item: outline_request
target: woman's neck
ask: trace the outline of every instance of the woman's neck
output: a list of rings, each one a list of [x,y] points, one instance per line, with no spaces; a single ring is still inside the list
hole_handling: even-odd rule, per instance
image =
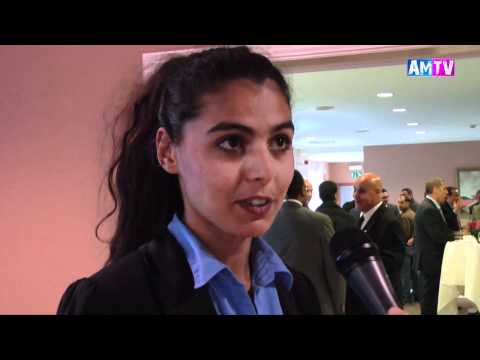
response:
[[[201,241],[215,257],[225,264],[233,273],[239,282],[240,281],[248,292],[251,287],[250,257],[250,253],[252,238],[240,239],[224,238],[220,239],[216,237],[214,241],[207,241],[212,238],[202,238]]]
[[[245,286],[246,291],[250,291],[251,285],[250,258],[250,254],[252,239],[251,237],[247,238],[238,237],[225,233],[219,233],[218,228],[212,229],[208,227],[197,227],[193,224],[191,224],[185,219],[184,221],[201,242],[210,252],[214,256],[228,267],[239,281]]]

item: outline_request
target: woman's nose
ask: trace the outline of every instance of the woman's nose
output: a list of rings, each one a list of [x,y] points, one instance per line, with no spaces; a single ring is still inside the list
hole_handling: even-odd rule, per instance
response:
[[[272,179],[274,171],[274,164],[275,160],[272,155],[270,151],[267,147],[260,147],[252,151],[249,155],[245,165],[245,170],[246,176],[249,181],[259,181],[263,183],[268,183]]]

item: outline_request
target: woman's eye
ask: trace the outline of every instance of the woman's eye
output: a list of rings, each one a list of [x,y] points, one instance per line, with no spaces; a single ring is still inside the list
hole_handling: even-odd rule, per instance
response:
[[[220,148],[229,151],[237,151],[241,150],[242,143],[242,139],[238,136],[229,136],[221,141],[218,145]]]
[[[291,144],[291,140],[288,136],[284,135],[279,135],[274,138],[271,145],[274,150],[287,150],[290,148]]]

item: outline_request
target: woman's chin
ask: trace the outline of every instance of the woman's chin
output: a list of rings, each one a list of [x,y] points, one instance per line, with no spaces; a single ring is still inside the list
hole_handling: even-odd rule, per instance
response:
[[[237,229],[237,233],[238,235],[246,238],[253,237],[258,237],[262,236],[268,231],[272,224],[272,221],[260,220],[251,223],[247,225],[240,225]]]

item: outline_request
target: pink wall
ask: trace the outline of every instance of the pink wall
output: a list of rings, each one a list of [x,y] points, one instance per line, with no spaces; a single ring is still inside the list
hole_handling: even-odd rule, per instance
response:
[[[357,162],[353,162],[351,163],[329,163],[328,165],[329,173],[329,177],[328,179],[337,183],[342,183],[344,184],[349,183],[353,183],[352,177],[348,167],[351,165],[358,165],[362,164]]]
[[[389,190],[392,202],[394,201],[403,187],[412,187],[416,201],[422,201],[425,183],[430,178],[436,176],[442,177],[448,185],[457,185],[456,168],[480,166],[480,141],[422,144],[383,146],[372,146],[364,148],[364,170],[374,172],[383,178],[385,187]]]
[[[107,256],[106,247],[94,237],[94,227],[107,208],[108,202],[97,202],[97,192],[109,153],[101,152],[105,126],[104,115],[110,114],[115,105],[141,75],[141,53],[187,47],[173,46],[0,46],[0,200],[0,231],[2,248],[0,252],[0,314],[50,314],[55,312],[61,295],[70,282],[80,277],[89,275],[100,268]]]

